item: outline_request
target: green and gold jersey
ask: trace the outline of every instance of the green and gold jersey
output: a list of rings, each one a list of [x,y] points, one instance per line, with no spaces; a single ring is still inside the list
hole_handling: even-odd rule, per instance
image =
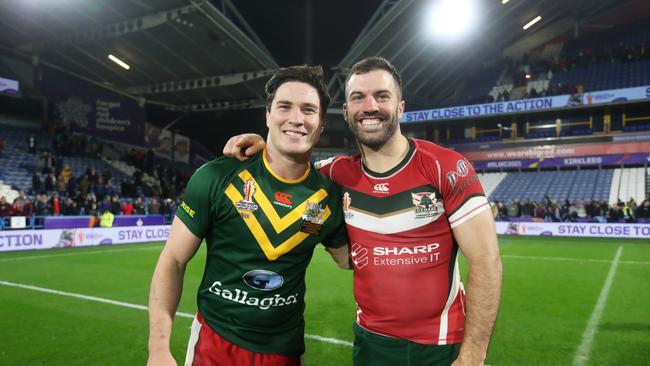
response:
[[[207,244],[207,257],[205,271],[198,293],[198,310],[213,330],[232,343],[254,352],[298,355],[304,353],[304,318],[305,272],[317,243],[338,248],[347,242],[339,188],[311,166],[301,179],[290,181],[278,177],[269,168],[264,152],[244,162],[229,158],[220,158],[207,163],[197,170],[189,181],[183,200],[176,213],[194,235],[205,239]]]

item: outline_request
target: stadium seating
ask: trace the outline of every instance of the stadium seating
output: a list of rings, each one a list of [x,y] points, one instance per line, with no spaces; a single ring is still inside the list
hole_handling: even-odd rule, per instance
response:
[[[30,191],[32,183],[32,175],[37,165],[38,155],[29,153],[26,146],[30,135],[35,135],[37,144],[36,145],[37,150],[44,149],[50,149],[50,137],[38,129],[28,128],[2,124],[2,137],[5,143],[5,147],[0,160],[0,180],[14,189],[20,191]],[[86,156],[64,156],[62,164],[70,166],[73,176],[77,177],[85,173],[87,168],[94,168],[99,175],[104,169],[110,169],[113,177],[112,182],[115,188],[119,193],[120,187],[120,181],[128,176],[116,169],[112,169],[100,159]]]
[[[611,169],[604,169],[600,170],[545,171],[533,172],[519,172],[509,173],[501,178],[497,186],[488,194],[491,201],[505,201],[529,199],[536,201],[542,201],[547,196],[560,202],[566,199],[573,200],[607,200],[610,195],[610,189],[615,171]]]
[[[650,84],[650,60],[642,60],[640,61],[625,63],[597,63],[586,68],[578,67],[567,71],[554,74],[552,79],[552,83],[560,83],[566,85],[575,85],[582,84],[585,91],[594,91],[615,89],[646,85]]]
[[[646,169],[642,167],[637,168],[632,168],[616,169],[614,181],[612,183],[609,198],[609,203],[611,204],[616,203],[619,198],[623,201],[626,201],[633,197],[637,203],[643,201],[646,196]]]
[[[488,198],[494,190],[501,182],[505,177],[508,173],[479,173],[478,176],[485,193]]]

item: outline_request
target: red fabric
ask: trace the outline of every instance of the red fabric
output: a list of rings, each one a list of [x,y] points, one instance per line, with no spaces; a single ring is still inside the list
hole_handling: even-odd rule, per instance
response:
[[[132,203],[128,202],[122,206],[122,211],[123,215],[132,215],[133,213],[134,208]]]
[[[202,324],[198,341],[194,349],[194,358],[192,366],[301,366],[300,356],[287,356],[276,354],[263,354],[252,352],[237,346],[229,342],[214,332],[205,322],[201,315],[197,313],[197,319]]]

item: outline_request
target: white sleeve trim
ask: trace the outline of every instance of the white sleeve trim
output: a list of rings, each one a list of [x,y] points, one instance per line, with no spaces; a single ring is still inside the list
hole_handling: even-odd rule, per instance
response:
[[[453,215],[448,218],[449,222],[452,229],[462,224],[480,213],[485,210],[489,209],[490,207],[486,197],[484,196],[478,196],[471,198],[462,205]]]

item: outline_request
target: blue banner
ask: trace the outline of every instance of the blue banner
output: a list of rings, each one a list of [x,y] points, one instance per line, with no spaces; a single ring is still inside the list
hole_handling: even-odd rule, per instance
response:
[[[54,70],[43,68],[42,73],[41,86],[43,91],[54,103],[54,117],[70,127],[74,131],[107,139],[123,142],[135,145],[144,145],[144,130],[145,110],[135,100]]]
[[[577,106],[624,102],[626,101],[650,99],[650,86],[639,87],[566,95],[528,99],[464,106],[459,106],[407,112],[402,115],[401,123],[432,121],[457,119],[504,114],[509,114],[530,111],[536,111]]]

